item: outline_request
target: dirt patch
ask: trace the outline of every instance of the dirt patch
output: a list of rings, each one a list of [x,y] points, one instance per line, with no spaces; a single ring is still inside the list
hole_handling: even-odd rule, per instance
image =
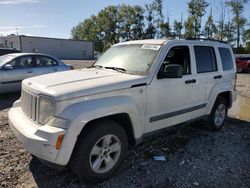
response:
[[[237,74],[237,90],[239,91],[240,95],[250,98],[250,74]]]

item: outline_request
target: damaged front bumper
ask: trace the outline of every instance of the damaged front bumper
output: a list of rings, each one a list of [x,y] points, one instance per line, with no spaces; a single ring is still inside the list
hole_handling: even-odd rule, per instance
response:
[[[15,105],[8,111],[9,123],[10,127],[19,141],[21,141],[25,149],[32,154],[41,159],[57,164],[57,158],[59,154],[60,151],[57,147],[58,138],[63,135],[64,135],[66,130],[57,127],[47,126],[48,125],[41,126],[30,120],[23,112],[20,106],[16,105],[15,107]]]

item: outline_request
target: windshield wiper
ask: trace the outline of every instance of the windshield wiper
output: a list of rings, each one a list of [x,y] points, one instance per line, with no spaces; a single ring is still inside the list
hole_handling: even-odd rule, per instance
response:
[[[98,68],[100,69],[105,68],[103,66],[99,65],[93,65],[89,68]]]
[[[111,69],[119,72],[126,73],[126,69],[117,67],[103,67],[106,69]]]

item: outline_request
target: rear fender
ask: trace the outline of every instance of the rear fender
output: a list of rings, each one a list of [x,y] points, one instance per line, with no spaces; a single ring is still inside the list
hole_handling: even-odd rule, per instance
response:
[[[211,112],[218,95],[225,92],[230,92],[229,107],[229,109],[232,105],[233,99],[233,86],[232,84],[228,82],[229,83],[222,83],[215,85],[210,94],[208,102],[209,100],[210,102],[208,103],[207,110],[206,114],[210,114]]]

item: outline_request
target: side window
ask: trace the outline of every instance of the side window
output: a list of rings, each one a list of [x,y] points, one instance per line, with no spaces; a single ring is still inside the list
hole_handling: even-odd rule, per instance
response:
[[[233,65],[233,61],[231,53],[229,49],[227,48],[219,48],[219,51],[222,63],[223,70],[231,70],[235,67]]]
[[[217,71],[217,65],[216,58],[215,54],[214,49],[213,47],[205,46],[194,46],[195,58],[196,59],[197,73],[203,73]]]
[[[190,54],[188,46],[176,46],[174,47],[173,47],[169,50],[167,55],[164,60],[163,64],[178,64],[182,66],[183,68],[183,75],[186,75],[191,74],[190,58]]]
[[[26,57],[21,57],[11,61],[9,64],[12,65],[13,69],[16,69],[29,68],[33,67],[32,57],[30,56],[24,56]]]
[[[10,63],[7,64],[9,64],[14,68],[12,69],[17,69],[19,66],[17,59],[12,60]]]
[[[57,66],[58,64],[56,61],[48,57],[42,56],[37,56],[36,59],[36,64],[35,62],[36,67],[44,67]]]

